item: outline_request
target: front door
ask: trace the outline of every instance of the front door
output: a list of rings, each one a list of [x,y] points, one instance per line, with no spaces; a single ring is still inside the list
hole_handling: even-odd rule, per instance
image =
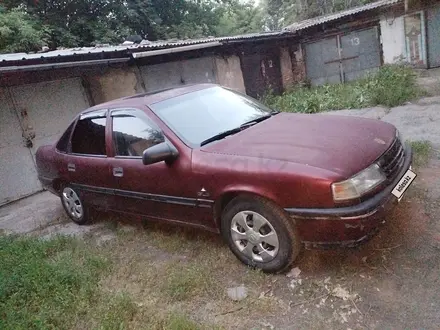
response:
[[[134,109],[117,109],[112,111],[112,142],[114,149],[114,156],[111,160],[111,170],[115,181],[117,204],[118,211],[142,215],[154,219],[201,224],[199,213],[205,210],[197,206],[195,196],[188,196],[188,192],[193,191],[192,186],[196,183],[188,182],[186,174],[190,169],[190,160],[180,158],[171,164],[161,162],[147,166],[143,165],[142,158],[143,150],[165,141],[163,133],[143,111]]]

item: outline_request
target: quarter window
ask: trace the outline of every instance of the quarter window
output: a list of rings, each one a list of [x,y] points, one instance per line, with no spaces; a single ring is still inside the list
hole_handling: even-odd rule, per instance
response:
[[[56,145],[57,150],[64,153],[67,152],[69,141],[71,135],[75,122],[73,122],[64,133],[59,140],[57,146]]]
[[[80,119],[77,124],[74,131],[71,142],[72,146],[72,152],[80,154],[101,155],[106,155],[105,138],[105,134],[106,118],[86,118],[84,119]]]
[[[161,131],[145,121],[137,117],[128,115],[120,115],[113,117],[113,137],[115,148],[116,156],[142,156],[144,150],[159,143],[164,142],[164,137]]]

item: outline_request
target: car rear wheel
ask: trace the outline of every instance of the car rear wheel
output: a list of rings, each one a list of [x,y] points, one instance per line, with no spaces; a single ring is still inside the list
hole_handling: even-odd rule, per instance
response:
[[[269,273],[281,272],[292,264],[300,252],[301,247],[301,243],[295,227],[294,221],[288,217],[282,209],[272,202],[260,197],[246,196],[235,197],[226,207],[222,215],[222,233],[230,248],[237,258],[245,264],[262,270]]]
[[[74,222],[80,225],[86,224],[89,220],[88,209],[84,205],[83,201],[81,199],[79,194],[71,186],[67,186],[62,189],[61,199],[63,207],[70,219]]]

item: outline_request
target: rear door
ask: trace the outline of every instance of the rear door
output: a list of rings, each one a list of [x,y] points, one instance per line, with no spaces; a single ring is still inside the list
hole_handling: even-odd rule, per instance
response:
[[[99,110],[80,116],[73,131],[69,148],[70,152],[60,157],[63,157],[62,165],[66,174],[68,182],[78,189],[81,196],[86,203],[90,204],[102,209],[113,209],[113,197],[114,193],[113,180],[110,173],[109,160],[107,156],[106,129],[107,131],[107,110]]]

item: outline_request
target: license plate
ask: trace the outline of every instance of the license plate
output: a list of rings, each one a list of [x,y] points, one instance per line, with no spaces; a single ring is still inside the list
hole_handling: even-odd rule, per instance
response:
[[[399,201],[402,199],[403,195],[417,176],[410,168],[403,176],[399,182],[397,184],[393,190],[392,193]]]

